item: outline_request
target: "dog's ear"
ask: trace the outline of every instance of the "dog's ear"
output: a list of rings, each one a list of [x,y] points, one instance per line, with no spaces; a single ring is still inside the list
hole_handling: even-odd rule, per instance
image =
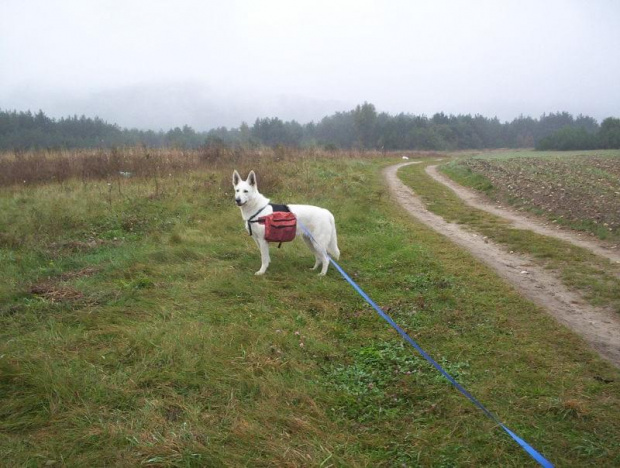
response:
[[[257,180],[255,172],[252,170],[249,174],[247,180],[247,181],[252,187],[257,188]]]
[[[232,180],[233,186],[236,186],[241,181],[241,177],[237,170],[234,170]]]

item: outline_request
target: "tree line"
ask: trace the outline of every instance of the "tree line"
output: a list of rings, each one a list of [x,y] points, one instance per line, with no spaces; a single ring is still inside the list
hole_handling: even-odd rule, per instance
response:
[[[589,131],[582,127],[576,126],[565,126],[538,141],[536,145],[536,149],[541,150],[575,150],[598,149],[616,149],[620,148],[620,119],[610,117],[605,119],[595,131]]]
[[[36,112],[0,111],[0,150],[23,150],[37,148],[79,148],[132,146],[197,148],[204,145],[235,146],[260,146],[321,147],[329,149],[422,150],[442,150],[535,147],[539,149],[575,149],[620,148],[620,119],[606,118],[601,125],[592,117],[561,112],[545,114],[538,118],[520,116],[509,122],[477,115],[447,115],[442,112],[429,117],[424,115],[379,113],[373,104],[364,103],[349,111],[337,112],[318,121],[305,124],[273,118],[258,118],[251,126],[244,122],[237,128],[222,127],[199,133],[187,125],[164,131],[158,131],[120,128],[97,117],[74,116],[57,119],[49,117],[42,111]]]

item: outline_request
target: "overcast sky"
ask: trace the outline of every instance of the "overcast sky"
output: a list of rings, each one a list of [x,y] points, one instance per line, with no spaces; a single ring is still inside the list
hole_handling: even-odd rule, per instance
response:
[[[561,110],[590,115],[598,119],[620,115],[620,0],[521,0],[515,1],[397,0],[239,0],[235,1],[185,0],[0,0],[0,109],[41,110],[54,117],[72,114],[97,115],[123,126],[159,129],[188,124],[199,130],[220,126],[238,126],[243,119],[251,124],[257,117],[275,116],[306,122],[369,101],[380,111],[431,115],[436,112],[481,114],[510,120],[521,114],[535,116]]]

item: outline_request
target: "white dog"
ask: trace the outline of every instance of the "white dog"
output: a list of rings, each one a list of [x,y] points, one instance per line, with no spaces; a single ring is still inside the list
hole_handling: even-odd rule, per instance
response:
[[[297,235],[301,235],[306,244],[315,256],[315,264],[313,270],[322,265],[320,276],[325,275],[329,265],[328,253],[338,260],[340,254],[337,244],[337,237],[334,217],[330,211],[319,207],[307,205],[287,205],[290,210],[297,218]],[[261,255],[261,268],[254,274],[259,275],[265,274],[270,262],[269,245],[264,237],[265,227],[258,223],[251,223],[260,217],[271,214],[273,210],[268,199],[258,191],[256,174],[252,170],[245,182],[235,169],[232,180],[235,191],[235,202],[239,207],[248,232],[253,238],[260,249]],[[311,234],[312,240],[300,227],[305,227]]]

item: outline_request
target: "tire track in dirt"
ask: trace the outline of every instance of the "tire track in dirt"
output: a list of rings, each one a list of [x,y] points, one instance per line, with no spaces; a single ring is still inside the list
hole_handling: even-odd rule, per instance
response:
[[[425,168],[426,173],[436,181],[448,187],[460,198],[467,204],[477,209],[479,209],[511,221],[514,227],[520,229],[526,229],[547,236],[556,238],[570,243],[576,246],[586,249],[595,254],[608,259],[614,262],[620,263],[620,252],[601,244],[581,238],[575,234],[557,229],[551,229],[540,222],[514,212],[514,211],[496,206],[486,201],[478,194],[458,184],[439,172],[436,165],[430,165]]]
[[[414,217],[460,246],[466,249],[479,260],[496,271],[498,275],[510,283],[523,295],[544,309],[557,320],[581,336],[603,358],[620,368],[620,319],[611,311],[593,307],[583,301],[579,295],[568,289],[558,278],[534,264],[531,260],[524,256],[510,253],[476,234],[467,231],[455,224],[446,222],[443,218],[429,211],[411,189],[401,182],[397,175],[398,169],[412,162],[389,166],[383,170],[383,175],[394,199]]]

